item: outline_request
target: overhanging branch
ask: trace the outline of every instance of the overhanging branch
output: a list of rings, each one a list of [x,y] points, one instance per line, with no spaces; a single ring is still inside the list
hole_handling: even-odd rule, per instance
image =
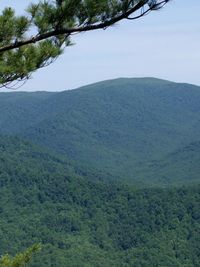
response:
[[[117,16],[103,22],[102,22],[95,24],[83,26],[72,28],[66,28],[56,29],[42,34],[38,34],[26,40],[22,41],[15,41],[14,43],[1,47],[0,48],[0,53],[22,47],[27,45],[36,43],[41,41],[52,37],[61,35],[65,35],[69,36],[74,33],[78,33],[96,30],[100,29],[104,29],[124,19],[137,19],[145,15],[151,11],[156,10],[165,5],[170,0],[165,0],[156,2],[154,5],[148,6],[150,7],[139,15],[131,18],[130,16],[137,11],[143,8],[148,2],[147,0],[145,1],[143,0],[125,12]]]

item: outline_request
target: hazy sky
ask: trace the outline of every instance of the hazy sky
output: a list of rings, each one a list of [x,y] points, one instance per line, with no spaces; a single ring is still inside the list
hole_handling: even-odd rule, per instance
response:
[[[50,91],[72,89],[87,84],[103,80],[121,77],[144,77],[149,76],[167,79],[175,81],[192,83],[200,85],[200,0],[171,0],[162,10],[155,12],[137,21],[124,21],[113,27],[106,30],[102,30],[78,35],[74,38],[76,45],[66,49],[64,54],[52,65],[33,74],[32,79],[27,82],[20,90],[46,90]],[[16,8],[19,13],[25,8],[30,1],[24,0],[0,0],[0,9],[7,5]]]

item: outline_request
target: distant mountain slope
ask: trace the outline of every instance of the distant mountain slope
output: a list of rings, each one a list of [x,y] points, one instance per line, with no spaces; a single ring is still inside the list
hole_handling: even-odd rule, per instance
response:
[[[160,185],[158,184],[167,186],[172,185],[177,185],[188,184],[199,183],[200,179],[200,142],[193,142],[187,146],[177,150],[175,152],[171,153],[166,156],[161,160],[149,162],[138,175],[142,179],[146,180],[146,182],[151,181],[153,187],[155,184]]]
[[[141,182],[142,178],[138,175],[149,161],[162,159],[171,153],[199,139],[200,125],[200,88],[189,84],[180,84],[152,78],[134,79],[126,79],[122,78],[98,83],[74,90],[57,93],[47,93],[29,94],[21,94],[20,101],[17,93],[13,95],[14,108],[10,107],[11,97],[5,104],[5,108],[0,118],[1,133],[17,134],[38,143],[46,146],[59,153],[67,155],[84,166],[93,168],[112,173],[116,178]],[[0,99],[0,103],[5,101]],[[21,107],[23,112],[19,111]]]
[[[12,92],[10,93],[0,93],[0,132],[8,134],[14,134],[19,132],[35,124],[49,116],[49,112],[46,112],[46,108],[42,103],[55,93],[39,92],[32,93],[20,92]]]
[[[0,254],[9,253],[14,254],[36,242],[42,242],[43,246],[41,253],[36,256],[30,266],[35,267],[66,267],[76,266],[101,267],[132,266],[136,267],[163,266],[172,267],[187,266],[199,267],[200,260],[199,255],[199,231],[200,219],[199,212],[200,186],[196,185],[192,187],[166,190],[158,189],[148,189],[136,190],[135,188],[106,183],[99,181],[92,181],[86,176],[82,177],[73,171],[73,167],[61,158],[22,139],[0,136]]]

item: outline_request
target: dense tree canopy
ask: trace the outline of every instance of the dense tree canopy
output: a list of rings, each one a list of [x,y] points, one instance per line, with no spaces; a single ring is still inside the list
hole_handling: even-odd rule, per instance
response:
[[[103,180],[95,168],[91,174],[88,170],[78,168],[78,162],[70,162],[64,157],[51,152],[43,147],[39,147],[23,139],[14,137],[7,137],[0,135],[0,164],[1,168],[0,177],[0,223],[1,227],[0,236],[0,254],[8,253],[13,256],[4,255],[0,260],[1,267],[89,267],[114,267],[118,266],[129,267],[200,267],[200,213],[200,186],[198,182],[191,185],[178,188],[138,188],[134,186],[116,183]],[[42,244],[42,250],[37,252],[38,248],[37,242]],[[31,262],[27,266],[25,264],[32,258]],[[25,251],[14,257],[17,252]]]
[[[80,0],[38,0],[38,3],[30,3],[24,15],[17,16],[12,8],[8,7],[3,10],[0,16],[0,84],[3,86],[13,85],[13,82],[25,81],[29,78],[32,72],[53,62],[63,51],[65,47],[71,45],[71,36],[76,33],[85,32],[98,29],[104,29],[124,19],[137,19],[147,14],[153,10],[157,10],[164,6],[170,0]]]

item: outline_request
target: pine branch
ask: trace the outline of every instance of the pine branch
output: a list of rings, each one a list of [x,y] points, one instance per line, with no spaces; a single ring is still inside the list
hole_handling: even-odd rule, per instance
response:
[[[41,41],[49,38],[58,36],[63,35],[70,36],[71,34],[85,32],[101,29],[105,29],[114,24],[122,20],[127,19],[137,19],[142,17],[151,11],[159,9],[160,7],[165,5],[169,0],[160,1],[153,6],[148,8],[147,10],[143,12],[139,15],[132,18],[130,18],[130,14],[131,15],[143,7],[148,1],[143,0],[125,12],[117,16],[103,22],[102,22],[95,24],[83,26],[72,28],[66,28],[56,29],[45,33],[39,34],[36,35],[26,40],[22,41],[15,41],[14,43],[1,47],[0,48],[0,53],[18,48],[31,44],[34,44]]]

